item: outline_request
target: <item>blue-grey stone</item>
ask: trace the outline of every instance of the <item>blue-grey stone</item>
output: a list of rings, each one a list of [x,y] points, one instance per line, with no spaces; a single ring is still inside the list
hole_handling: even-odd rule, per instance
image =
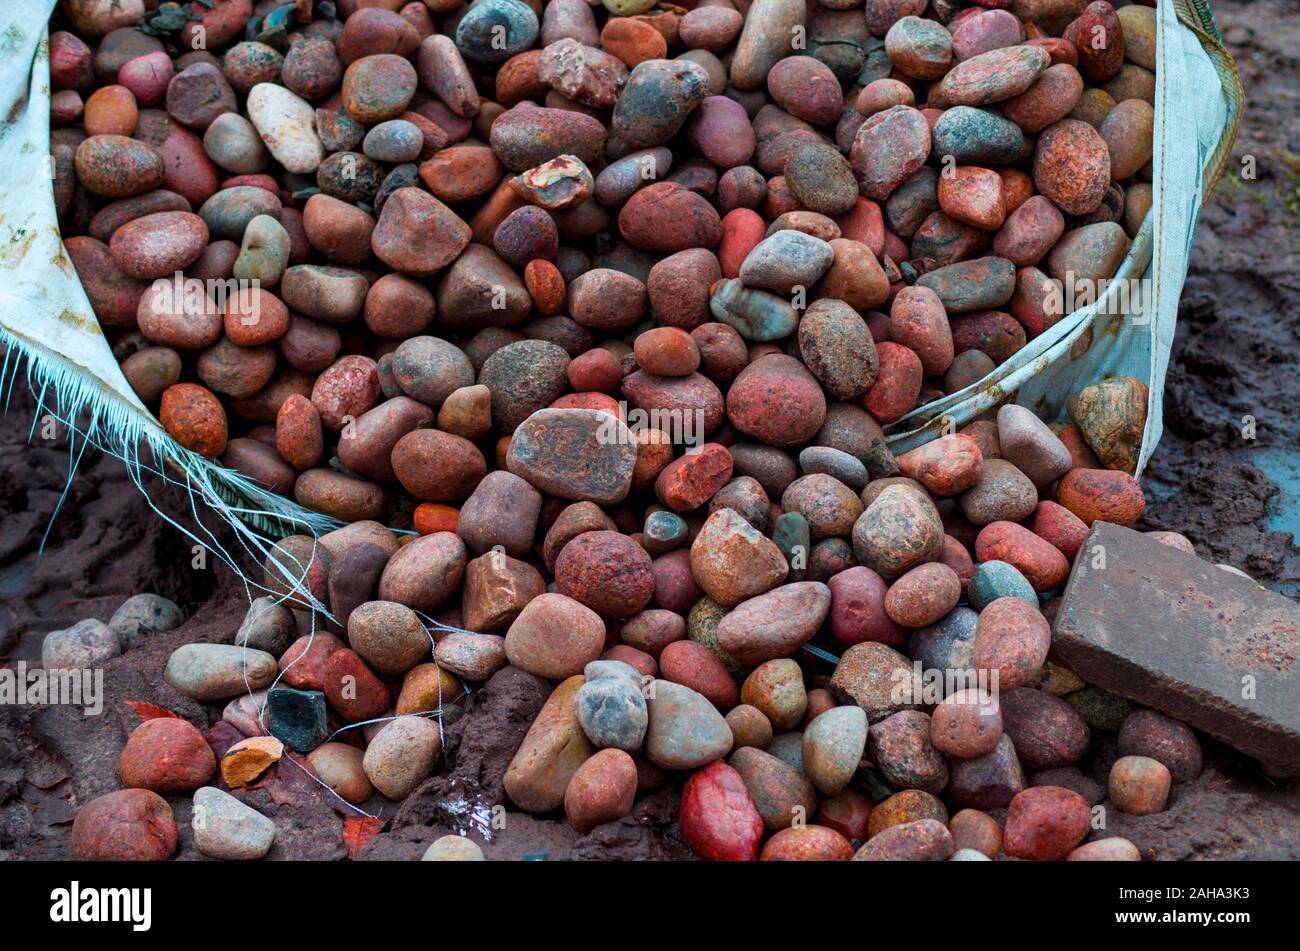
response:
[[[255,860],[261,858],[270,850],[277,830],[273,821],[228,793],[211,786],[198,789],[193,796],[192,828],[196,847],[203,855],[224,860]]]
[[[128,598],[113,614],[107,625],[120,637],[123,650],[133,647],[146,635],[172,630],[184,623],[184,617],[180,609],[173,601],[154,593],[143,593]]]
[[[828,446],[808,446],[799,453],[799,464],[804,474],[826,474],[835,478],[857,492],[861,492],[870,480],[866,467],[861,461],[844,451]]]
[[[465,58],[477,63],[499,64],[530,48],[536,39],[540,28],[538,18],[531,8],[520,0],[481,0],[470,8],[458,23],[455,34],[455,44]]]
[[[739,278],[746,287],[765,290],[780,294],[789,294],[796,286],[809,290],[831,266],[835,254],[828,242],[809,234],[794,230],[781,230],[764,239],[752,249],[740,267]]]
[[[1009,164],[1021,158],[1025,150],[1024,132],[1014,122],[988,111],[968,106],[955,106],[944,111],[933,128],[931,154],[943,157],[950,155],[958,165],[998,166]]]
[[[687,540],[689,529],[684,519],[676,513],[664,510],[651,512],[645,519],[643,530],[646,540],[654,546],[653,554],[662,554],[679,547]]]
[[[1007,562],[995,560],[981,563],[977,566],[968,586],[967,596],[971,607],[978,611],[996,599],[1004,597],[1018,597],[1036,606],[1040,603],[1033,587],[1019,570]]]
[[[977,612],[968,607],[958,606],[933,625],[913,630],[909,640],[908,653],[912,660],[920,662],[924,671],[937,671],[944,681],[945,693],[950,673],[953,678],[975,677],[973,657]],[[961,686],[975,685],[972,678],[970,682]]]
[[[811,554],[810,526],[806,517],[798,512],[782,512],[775,522],[772,538],[791,566],[787,578],[789,582],[801,581],[806,578]]]
[[[614,674],[587,681],[579,689],[575,698],[575,710],[580,727],[594,745],[600,748],[613,748],[634,751],[641,747],[648,724],[648,708],[638,683],[625,676]]]

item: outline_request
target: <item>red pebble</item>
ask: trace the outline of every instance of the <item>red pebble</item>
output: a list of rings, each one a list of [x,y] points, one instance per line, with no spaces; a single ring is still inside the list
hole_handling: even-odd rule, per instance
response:
[[[1023,790],[1014,797],[1009,805],[1004,829],[1003,848],[1007,855],[1017,858],[1045,861],[1063,860],[1089,832],[1091,815],[1087,801],[1076,792],[1055,786],[1039,786]]]
[[[722,221],[722,236],[718,251],[718,258],[723,278],[738,278],[740,266],[753,248],[764,239],[767,227],[762,218],[757,212],[747,208],[736,208],[726,214]]]
[[[129,89],[134,94],[139,106],[146,108],[155,107],[162,103],[168,86],[174,74],[173,62],[166,52],[158,51],[133,58],[122,65],[118,72],[118,82]]]
[[[643,651],[625,644],[619,644],[610,648],[601,655],[601,660],[613,660],[626,663],[638,670],[643,677],[655,677],[658,672],[658,666],[653,656]]]
[[[1056,491],[1056,500],[1088,526],[1099,520],[1127,527],[1135,523],[1145,508],[1145,499],[1141,487],[1131,475],[1120,470],[1098,469],[1073,469],[1059,481]]]
[[[690,549],[681,549],[656,558],[651,565],[655,581],[654,604],[659,607],[685,616],[704,594],[695,581],[690,565]]]
[[[539,312],[544,315],[549,316],[559,313],[563,309],[566,299],[566,286],[562,274],[554,264],[544,259],[537,258],[528,262],[524,271],[525,285]]]
[[[619,419],[623,419],[622,409],[619,403],[609,396],[603,393],[591,392],[571,393],[563,395],[551,403],[549,408],[558,409],[587,409],[605,412]]]
[[[301,689],[323,690],[326,665],[331,655],[345,646],[336,636],[323,630],[316,630],[313,635],[305,635],[297,639],[281,656],[279,666],[283,681],[286,685]]]
[[[854,853],[853,846],[840,832],[827,826],[811,825],[801,825],[781,830],[771,837],[764,846],[760,857],[761,861],[849,861]]]
[[[578,356],[571,361],[567,371],[570,384],[576,392],[591,391],[609,393],[619,387],[623,377],[622,370],[619,362],[609,350],[597,347]]]
[[[678,640],[667,645],[660,654],[659,663],[663,679],[689,687],[702,695],[721,710],[727,710],[740,702],[740,688],[717,656],[704,645],[692,640]]]
[[[111,792],[92,800],[80,808],[73,823],[70,836],[72,857],[79,861],[159,861],[169,858],[177,846],[177,830],[172,809],[157,793],[142,789],[127,789]]]
[[[874,804],[866,795],[848,787],[836,796],[822,802],[817,818],[820,825],[834,829],[851,842],[859,844],[867,839],[869,819]]]
[[[956,495],[974,485],[980,474],[982,455],[978,445],[970,436],[958,433],[936,439],[896,457],[898,468],[903,475],[919,482],[935,497],[948,497]]]
[[[914,351],[900,344],[889,342],[876,344],[880,367],[876,382],[860,400],[861,405],[880,423],[891,423],[903,417],[915,404],[920,393],[923,379],[923,367],[920,359]]]
[[[354,722],[370,719],[382,715],[389,705],[390,698],[388,689],[369,668],[358,654],[351,650],[343,649],[334,652],[327,661],[324,672],[324,691],[331,706],[347,721]]]
[[[872,200],[859,196],[853,209],[835,219],[841,230],[841,237],[864,244],[879,258],[884,250],[886,231],[880,206]]]
[[[615,531],[584,531],[564,545],[556,559],[554,571],[556,587],[560,593],[585,605],[603,616],[613,618],[630,617],[646,607],[654,593],[654,581],[651,558],[640,545],[627,536]]]
[[[689,452],[665,467],[655,481],[655,493],[660,502],[678,512],[688,511],[704,504],[732,478],[733,463],[730,453],[724,446],[716,443],[706,443],[696,452]]]
[[[131,734],[119,758],[118,767],[123,783],[129,787],[147,789],[160,793],[172,793],[195,789],[205,784],[217,767],[212,750],[200,731],[186,720],[172,717],[159,717],[142,722]]]
[[[888,584],[878,573],[869,567],[859,565],[835,574],[827,583],[832,593],[832,602],[829,618],[831,634],[842,644],[848,646],[866,641],[874,641],[897,648],[907,642],[908,631],[891,619],[884,609]]]
[[[694,774],[684,785],[679,808],[679,823],[683,838],[696,854],[705,860],[720,861],[751,861],[757,859],[759,842],[764,830],[763,820],[752,802],[740,773],[722,761],[717,761]]]
[[[976,539],[975,550],[977,562],[999,560],[1004,561],[1016,567],[1039,592],[1050,590],[1064,582],[1069,572],[1069,563],[1060,550],[1028,529],[1014,522],[996,521],[982,529]]]
[[[1046,500],[1039,502],[1030,525],[1031,531],[1056,547],[1071,562],[1087,537],[1089,530],[1088,525],[1072,512],[1056,502]]]
[[[637,764],[629,754],[619,749],[602,749],[582,763],[569,781],[564,797],[564,809],[568,823],[583,834],[598,825],[616,821],[631,813],[638,784]]]

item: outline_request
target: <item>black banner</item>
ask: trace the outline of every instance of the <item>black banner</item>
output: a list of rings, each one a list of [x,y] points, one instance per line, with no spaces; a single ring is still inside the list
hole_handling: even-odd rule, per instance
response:
[[[977,935],[1001,918],[998,931],[1057,934],[1200,931],[1219,939],[1264,925],[1275,930],[1290,919],[1286,870],[1263,863],[1062,863],[1041,867],[1025,862],[902,864],[871,868],[858,863],[714,865],[703,863],[605,865],[535,861],[514,863],[463,863],[454,868],[404,867],[379,862],[233,864],[210,862],[144,864],[12,863],[0,866],[6,905],[30,925],[55,934],[110,934],[122,941],[203,937],[244,945],[280,935],[294,940],[342,940],[352,929],[362,938],[435,920],[441,934],[496,936],[551,920],[561,907],[585,925],[604,919],[662,935],[715,927],[732,939],[751,929],[763,937],[773,908],[797,910],[806,927],[862,942],[886,919],[901,927],[950,930],[968,916]],[[375,920],[405,908],[404,920]]]

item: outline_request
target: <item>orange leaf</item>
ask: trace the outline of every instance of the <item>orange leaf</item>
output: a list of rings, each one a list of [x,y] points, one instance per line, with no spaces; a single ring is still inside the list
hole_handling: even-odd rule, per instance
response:
[[[148,720],[156,718],[181,718],[177,713],[154,704],[142,701],[125,701],[126,705],[132,709],[142,720]]]
[[[384,823],[384,819],[355,816],[349,816],[344,819],[343,839],[349,859],[356,860],[361,850],[380,830]]]

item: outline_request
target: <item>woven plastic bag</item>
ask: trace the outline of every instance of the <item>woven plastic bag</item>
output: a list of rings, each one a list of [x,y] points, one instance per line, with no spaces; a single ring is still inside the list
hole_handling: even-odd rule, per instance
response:
[[[38,419],[47,414],[64,423],[79,442],[120,456],[143,491],[143,474],[150,473],[186,486],[197,508],[215,511],[237,528],[241,542],[262,551],[263,543],[251,529],[277,536],[293,533],[322,534],[340,523],[261,489],[244,477],[177,444],[139,400],[121,372],[62,245],[51,186],[53,163],[49,153],[50,94],[47,25],[55,0],[7,0],[0,7],[0,165],[0,341],[8,350],[1,380],[10,386],[21,356],[39,407]],[[1105,303],[1070,314],[977,384],[916,410],[890,428],[890,444],[899,452],[926,441],[954,423],[963,424],[1012,397],[1050,419],[1062,414],[1066,397],[1088,383],[1112,374],[1133,375],[1149,384],[1150,400],[1140,468],[1156,444],[1161,430],[1161,392],[1197,215],[1228,159],[1241,108],[1241,84],[1204,0],[1159,0],[1153,208],[1117,278],[1149,277],[1154,288],[1147,321],[1139,322],[1112,315]]]
[[[1027,406],[1046,421],[1064,417],[1066,399],[1088,385],[1111,375],[1141,379],[1148,387],[1147,415],[1137,473],[1143,470],[1161,435],[1163,386],[1173,341],[1178,307],[1200,209],[1229,162],[1243,107],[1241,83],[1205,0],[1159,0],[1157,7],[1157,51],[1152,208],[1109,288],[1092,305],[1071,312],[974,385],[914,410],[886,430],[895,453],[916,447],[955,425],[961,426],[1009,400]]]
[[[50,89],[47,24],[56,0],[5,0],[0,6],[0,114],[6,118],[0,129],[0,341],[7,351],[1,379],[7,389],[25,356],[25,374],[38,403],[37,422],[49,416],[68,427],[74,459],[89,445],[123,458],[134,481],[144,490],[143,477],[148,473],[186,487],[197,511],[215,511],[237,529],[241,544],[263,551],[263,541],[249,528],[277,537],[296,532],[318,535],[340,525],[336,520],[304,509],[289,498],[269,493],[239,474],[182,447],[170,437],[128,384],[100,327],[61,240],[52,187],[54,161],[50,154]],[[198,519],[198,528],[176,527],[220,553],[216,539]]]

